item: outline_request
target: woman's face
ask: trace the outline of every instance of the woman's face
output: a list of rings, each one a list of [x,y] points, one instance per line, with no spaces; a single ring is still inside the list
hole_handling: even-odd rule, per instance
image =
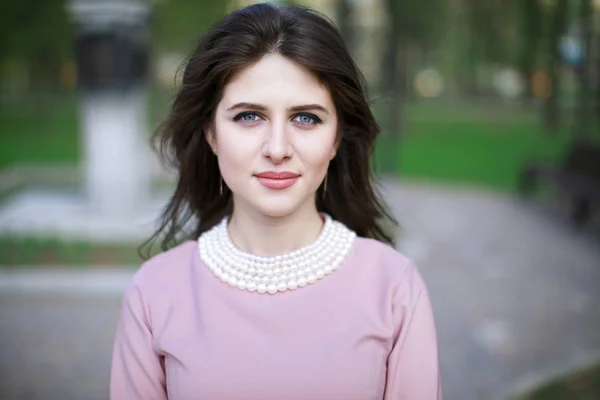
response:
[[[271,217],[282,217],[298,212],[315,212],[315,193],[325,177],[329,163],[336,152],[337,115],[330,93],[309,70],[280,55],[271,54],[238,73],[225,88],[223,97],[217,107],[213,132],[209,132],[209,142],[219,161],[219,165],[225,184],[232,190],[235,210],[262,214]]]

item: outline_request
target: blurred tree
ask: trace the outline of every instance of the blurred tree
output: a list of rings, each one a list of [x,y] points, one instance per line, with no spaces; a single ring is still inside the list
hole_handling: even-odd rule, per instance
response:
[[[0,62],[4,63],[10,60],[16,60],[28,69],[30,84],[39,90],[41,86],[55,85],[60,77],[60,72],[66,61],[72,58],[73,34],[73,27],[68,18],[65,0],[21,0],[4,2],[0,14]],[[152,42],[158,51],[190,51],[200,35],[225,14],[227,2],[207,0],[164,0],[155,2],[154,18],[152,29]]]
[[[152,31],[152,42],[158,51],[190,52],[203,33],[207,30],[226,14],[229,5],[227,1],[201,0],[163,0],[156,3]]]
[[[494,47],[494,36],[491,31],[490,17],[492,17],[491,2],[482,2],[478,0],[466,0],[466,8],[468,19],[469,31],[467,48],[466,71],[468,76],[466,89],[468,95],[477,95],[481,94],[481,89],[479,83],[479,67],[489,54],[495,52],[490,48]]]
[[[403,103],[408,95],[409,59],[412,50],[416,48],[423,51],[429,48],[439,33],[442,26],[438,18],[443,15],[442,6],[442,0],[432,0],[425,2],[418,0],[384,0],[388,18],[388,27],[385,42],[382,70],[382,81],[381,85],[389,99],[386,115],[386,131],[388,135],[399,138],[403,129]]]
[[[442,14],[441,4],[443,0],[432,0],[425,2],[418,0],[385,0],[385,10],[388,18],[387,31],[384,37],[382,72],[380,86],[386,99],[386,107],[384,111],[384,135],[388,137],[388,142],[391,148],[398,148],[398,143],[405,129],[404,104],[408,95],[409,68],[411,55],[418,49],[422,52],[429,48],[442,26],[438,19]],[[384,170],[399,171],[400,160],[398,154],[393,153],[393,158],[383,161],[380,167]]]
[[[3,2],[0,14],[0,62],[4,63],[12,60],[26,68],[29,81],[38,90],[42,87],[54,88],[59,82],[61,69],[66,61],[71,58],[72,34],[72,27],[68,20],[64,0],[47,0],[41,1],[29,0]]]
[[[453,6],[449,10],[454,14],[450,17],[455,20],[454,25],[450,29],[459,35],[453,50],[456,54],[456,64],[455,77],[459,92],[468,96],[485,94],[485,90],[489,89],[491,80],[489,74],[494,68],[520,65],[521,50],[520,46],[523,35],[520,21],[523,5],[520,0],[449,0],[445,2]]]
[[[556,133],[561,123],[560,90],[560,74],[561,56],[559,46],[560,40],[564,34],[566,29],[568,7],[567,0],[556,0],[551,10],[551,22],[549,38],[548,65],[548,69],[551,87],[551,91],[545,103],[543,118],[544,124],[547,129],[550,133]]]
[[[600,47],[600,35],[597,33],[595,41],[597,43],[596,48],[597,53],[596,59],[597,63],[596,67],[596,93],[595,97],[597,124],[600,125],[600,50],[598,50]]]
[[[338,24],[338,28],[343,37],[346,44],[351,53],[354,53],[355,48],[354,37],[353,35],[354,31],[352,17],[352,11],[351,0],[338,0],[336,6],[336,11]]]
[[[383,63],[382,80],[383,82],[382,87],[389,91],[386,94],[388,98],[386,116],[386,125],[384,129],[385,134],[394,138],[398,138],[401,133],[403,117],[402,103],[404,99],[404,94],[405,68],[405,58],[400,59],[399,52],[404,44],[403,41],[402,22],[403,22],[401,2],[394,0],[386,0],[386,6],[388,18],[388,29]]]
[[[581,138],[589,135],[593,120],[593,103],[591,73],[592,64],[593,60],[592,55],[592,33],[593,27],[592,12],[593,12],[590,0],[580,0],[580,13],[579,17],[581,29],[581,35],[584,57],[577,71],[579,80],[579,96],[578,113],[576,121],[575,135]]]
[[[533,73],[536,67],[538,52],[542,34],[542,28],[543,18],[540,0],[521,0],[518,4],[519,10],[519,14],[521,25],[522,41],[519,62],[519,68],[525,78],[526,86],[525,98],[529,100],[532,96],[532,81]]]

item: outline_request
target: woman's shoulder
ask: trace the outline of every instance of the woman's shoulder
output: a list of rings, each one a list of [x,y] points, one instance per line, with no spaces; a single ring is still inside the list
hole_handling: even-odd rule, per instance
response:
[[[181,280],[182,276],[187,274],[193,259],[193,255],[196,250],[196,241],[188,240],[172,248],[155,255],[143,262],[134,275],[131,282],[132,285],[145,290],[151,290],[156,287],[160,287],[164,288],[169,282]]]
[[[413,263],[411,259],[396,249],[391,245],[375,239],[360,237],[356,237],[356,254],[361,258],[367,258],[382,268],[391,268],[394,270],[403,270],[410,267]]]
[[[393,247],[389,244],[373,239],[360,237],[356,239],[357,241],[354,253],[355,261],[359,263],[364,274],[372,275],[388,285],[397,286],[408,285],[420,288],[424,285],[418,269],[414,261]]]

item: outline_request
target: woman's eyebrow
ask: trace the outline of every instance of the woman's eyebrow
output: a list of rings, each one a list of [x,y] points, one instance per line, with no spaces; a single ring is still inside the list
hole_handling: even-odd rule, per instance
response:
[[[313,110],[319,110],[327,114],[330,114],[326,107],[318,104],[309,104],[305,105],[301,105],[288,108],[288,111],[293,112],[297,112]],[[226,110],[231,111],[238,109],[252,109],[261,111],[265,111],[268,109],[266,106],[254,103],[246,102],[241,102],[233,105]]]
[[[241,102],[235,104],[227,109],[227,111],[230,111],[238,109],[254,109],[262,111],[266,111],[268,109],[265,106],[258,104],[246,102]]]
[[[319,110],[327,114],[329,114],[329,112],[326,107],[323,106],[318,104],[309,104],[305,105],[295,106],[288,109],[288,111],[296,112],[305,111],[315,110]]]

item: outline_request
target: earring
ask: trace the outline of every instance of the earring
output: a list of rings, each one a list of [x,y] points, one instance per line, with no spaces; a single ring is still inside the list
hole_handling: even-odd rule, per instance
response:
[[[219,191],[220,195],[223,195],[223,179],[221,175],[220,178]]]
[[[324,179],[323,187],[323,191],[322,198],[324,199],[326,195],[327,187],[328,171]],[[333,150],[330,155],[331,158],[329,159],[333,159],[335,156],[337,151]]]

